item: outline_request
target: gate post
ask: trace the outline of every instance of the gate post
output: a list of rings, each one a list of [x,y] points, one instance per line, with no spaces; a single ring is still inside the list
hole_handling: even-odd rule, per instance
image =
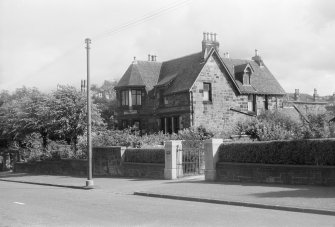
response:
[[[165,142],[165,161],[164,178],[167,179],[177,179],[177,146],[181,148],[182,144],[180,140],[173,140]]]
[[[215,181],[216,177],[216,164],[218,161],[218,151],[217,153],[219,146],[223,143],[223,139],[208,139],[210,140],[206,140],[204,144],[205,152],[204,159],[205,157],[205,180],[208,181]]]

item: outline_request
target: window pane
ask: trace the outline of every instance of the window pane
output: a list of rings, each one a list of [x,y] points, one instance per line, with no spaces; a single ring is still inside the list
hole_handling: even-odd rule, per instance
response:
[[[204,89],[202,90],[207,91],[211,90],[209,88],[209,84],[208,83],[204,83]]]
[[[203,91],[203,100],[205,101],[209,101],[209,92],[207,91]]]
[[[137,105],[136,102],[136,94],[133,94],[132,92],[132,105]]]
[[[137,96],[137,105],[141,105],[141,94],[140,94],[138,95]]]

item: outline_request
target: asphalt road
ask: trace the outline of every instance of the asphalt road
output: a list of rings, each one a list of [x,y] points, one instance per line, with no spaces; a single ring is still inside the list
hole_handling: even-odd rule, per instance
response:
[[[144,197],[132,195],[128,192],[104,189],[84,190],[24,184],[8,182],[0,182],[0,226],[253,226],[335,226],[335,216],[309,214],[262,209],[184,201]]]

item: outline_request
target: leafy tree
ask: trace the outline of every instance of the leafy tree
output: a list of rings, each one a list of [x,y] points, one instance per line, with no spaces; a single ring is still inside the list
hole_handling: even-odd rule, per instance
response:
[[[47,139],[49,131],[49,109],[45,104],[48,103],[49,96],[41,93],[35,88],[29,89],[31,88],[22,87],[24,88],[17,89],[15,93],[9,98],[3,104],[0,108],[0,116],[1,136],[8,139],[12,140],[21,141],[25,136],[30,134],[34,132],[39,133],[43,139],[43,145],[45,149],[47,143]]]
[[[52,97],[50,105],[52,124],[54,127],[54,131],[55,135],[57,135],[59,139],[63,139],[74,146],[74,150],[77,150],[78,136],[83,135],[86,130],[87,120],[87,110],[86,106],[87,100],[85,94],[70,86],[60,86],[60,88],[52,93]],[[97,107],[93,103],[92,108],[92,125],[97,127],[104,125]]]
[[[93,97],[94,103],[98,106],[96,107],[100,110],[101,116],[104,121],[107,125],[108,128],[110,129],[114,128],[114,112],[117,106],[116,95],[114,88],[117,84],[117,82],[115,81],[107,81],[106,79],[101,87],[99,87],[96,85],[92,85],[91,89],[95,94]],[[101,96],[98,95],[101,94]]]

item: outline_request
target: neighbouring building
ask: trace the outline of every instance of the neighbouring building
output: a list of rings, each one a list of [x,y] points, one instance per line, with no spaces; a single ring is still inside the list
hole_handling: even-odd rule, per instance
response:
[[[295,89],[295,92],[292,94],[288,94],[283,104],[284,107],[294,107],[299,113],[303,115],[324,113],[326,112],[326,108],[330,103],[319,96],[319,95],[316,88],[315,87],[313,95],[306,94],[304,93],[300,93],[299,89]]]
[[[237,59],[230,58],[228,51],[220,55],[219,50],[219,43],[216,39],[216,33],[203,33],[202,50],[197,53],[158,63],[156,56],[149,56],[147,61],[134,60],[127,69],[115,88],[118,102],[118,107],[115,113],[115,117],[119,128],[134,126],[146,132],[161,130],[166,133],[171,133],[192,126],[202,126],[208,129],[219,130],[232,119],[239,116],[254,116],[265,110],[271,110],[282,108],[284,98],[287,94],[269,70],[256,50],[251,60]]]

